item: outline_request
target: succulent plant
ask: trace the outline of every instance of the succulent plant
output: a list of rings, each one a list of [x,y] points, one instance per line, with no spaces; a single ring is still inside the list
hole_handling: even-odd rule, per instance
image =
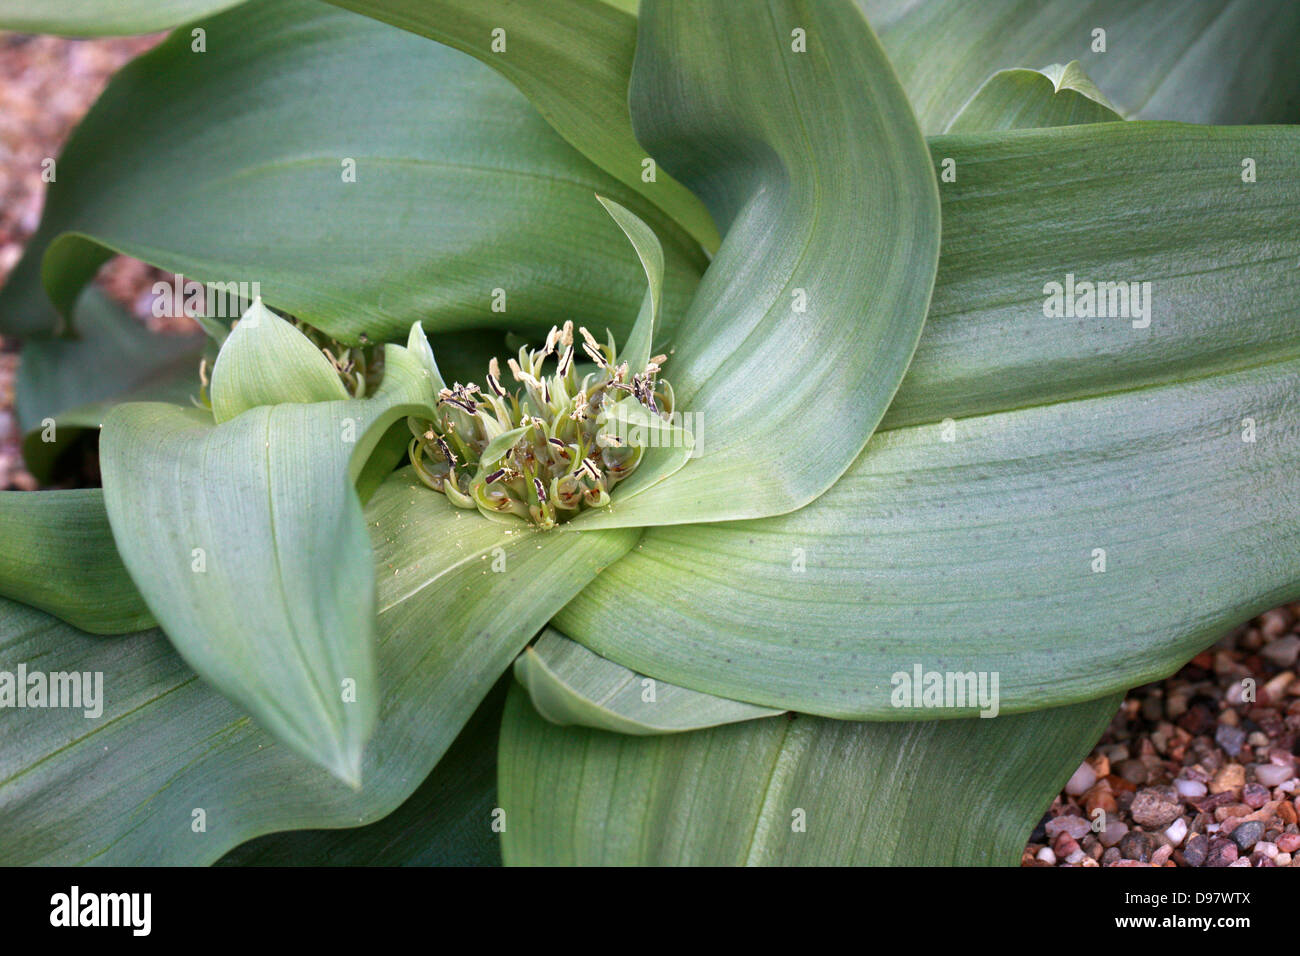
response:
[[[0,863],[475,862],[597,864],[1015,864],[1032,826],[1103,729],[1127,689],[1172,672],[1234,625],[1300,593],[1300,272],[1300,148],[1299,12],[1293,3],[825,0],[282,0],[82,3],[31,14],[0,0],[0,28],[80,34],[176,29],[117,75],[54,162],[44,220],[0,295],[0,334],[25,339],[18,392],[28,467],[52,485],[71,446],[97,440],[103,487],[0,493]],[[193,280],[194,338],[151,336],[90,284],[101,264],[121,253]]]

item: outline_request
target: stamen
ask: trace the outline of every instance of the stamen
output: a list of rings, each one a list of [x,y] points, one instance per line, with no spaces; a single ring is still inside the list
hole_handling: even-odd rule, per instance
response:
[[[642,371],[632,373],[627,362],[618,362],[615,342],[601,344],[584,328],[578,328],[582,340],[575,342],[573,322],[568,321],[548,332],[543,349],[520,348],[517,357],[505,359],[517,388],[507,391],[501,380],[501,364],[494,358],[488,362],[485,389],[471,383],[440,389],[437,404],[453,406],[464,414],[443,413],[432,422],[418,421],[410,452],[415,472],[425,484],[443,493],[457,507],[476,508],[488,515],[512,514],[546,530],[588,508],[608,507],[614,487],[640,466],[641,448],[630,448],[604,413],[626,393],[665,418],[672,412],[672,390],[666,381],[659,384],[667,411],[660,414],[656,404],[656,375],[665,356],[655,356]],[[527,429],[525,437],[491,461],[482,458],[494,436],[519,428]],[[577,346],[599,367],[576,382],[568,377],[575,369]],[[544,371],[548,355],[557,356],[554,374]]]

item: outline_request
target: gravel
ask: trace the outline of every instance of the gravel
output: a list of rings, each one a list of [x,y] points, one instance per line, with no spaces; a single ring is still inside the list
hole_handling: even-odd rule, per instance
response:
[[[1285,867],[1300,859],[1300,688],[1295,651],[1300,647],[1300,603],[1273,610],[1232,632],[1169,679],[1131,691],[1103,737],[1054,801],[1024,851],[1022,865]],[[1097,809],[1104,810],[1106,825],[1099,834],[1084,831]]]

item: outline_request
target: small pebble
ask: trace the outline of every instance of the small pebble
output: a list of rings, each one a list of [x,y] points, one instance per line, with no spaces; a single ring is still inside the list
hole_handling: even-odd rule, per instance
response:
[[[1279,851],[1286,853],[1294,853],[1300,849],[1300,834],[1292,833],[1284,833],[1278,837],[1275,841]]]
[[[1261,840],[1255,844],[1254,850],[1270,858],[1274,858],[1278,856],[1279,851],[1277,845],[1273,843]]]
[[[1288,669],[1295,665],[1300,654],[1300,636],[1292,634],[1270,643],[1261,650],[1260,655],[1274,665],[1282,669]]]
[[[1182,843],[1188,832],[1188,828],[1186,820],[1181,816],[1168,827],[1164,834],[1172,846],[1177,847]]]
[[[1128,827],[1122,822],[1118,820],[1111,820],[1099,835],[1099,840],[1103,847],[1114,848],[1128,832]]]
[[[1163,828],[1169,825],[1180,816],[1182,807],[1178,800],[1176,792],[1172,787],[1145,787],[1136,793],[1130,809],[1131,817],[1141,826],[1153,828]]]
[[[1139,759],[1132,758],[1122,761],[1117,768],[1118,776],[1136,785],[1141,785],[1147,782],[1148,776],[1147,766]]]
[[[1087,791],[1096,783],[1097,775],[1092,766],[1084,761],[1071,777],[1064,788],[1066,793],[1075,796],[1081,795]]]
[[[1056,855],[1050,847],[1042,847],[1036,855],[1037,859],[1050,865],[1055,865],[1057,861]]]
[[[1082,817],[1071,815],[1064,815],[1048,821],[1044,827],[1049,838],[1054,838],[1063,833],[1067,833],[1076,840],[1081,838],[1091,831],[1090,822]]]
[[[1181,796],[1191,798],[1197,798],[1205,796],[1208,792],[1205,783],[1193,780],[1180,778],[1173,783],[1177,791]]]
[[[1153,850],[1152,839],[1146,834],[1139,831],[1130,831],[1119,841],[1118,848],[1124,858],[1141,862],[1149,862]]]
[[[1199,867],[1204,865],[1208,856],[1209,840],[1204,834],[1195,834],[1188,840],[1183,852],[1184,859],[1190,867]]]
[[[1261,821],[1246,821],[1239,824],[1232,832],[1231,836],[1233,841],[1241,852],[1248,853],[1262,837],[1264,826]]]
[[[1223,838],[1216,838],[1211,841],[1204,865],[1208,867],[1228,867],[1238,859],[1238,847],[1233,841]]]
[[[1214,776],[1209,787],[1210,794],[1217,794],[1236,790],[1241,788],[1245,782],[1245,769],[1242,765],[1229,763],[1223,766]]]
[[[1258,783],[1247,783],[1243,789],[1243,802],[1252,809],[1258,809],[1264,806],[1268,802],[1270,794],[1268,787],[1262,785]]]
[[[1159,848],[1151,855],[1151,864],[1158,867],[1163,866],[1170,858],[1175,848],[1170,845],[1164,845]]]
[[[1221,722],[1216,729],[1215,740],[1230,756],[1234,757],[1238,755],[1245,744],[1247,733],[1239,727],[1230,726]]]
[[[1269,763],[1255,766],[1255,776],[1258,783],[1266,787],[1277,787],[1294,776],[1295,772],[1292,768]]]

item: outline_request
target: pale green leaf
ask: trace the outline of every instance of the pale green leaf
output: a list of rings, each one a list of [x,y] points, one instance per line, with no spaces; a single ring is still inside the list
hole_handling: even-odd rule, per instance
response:
[[[256,300],[242,316],[222,346],[212,371],[210,392],[213,414],[218,424],[231,420],[249,409],[285,403],[344,401],[350,397],[337,372],[322,352],[300,331]]]
[[[60,457],[85,431],[98,429],[107,410],[122,401],[173,401],[187,404],[199,391],[198,366],[206,340],[200,336],[156,334],[93,286],[87,288],[77,303],[78,333],[75,337],[33,336],[24,342],[15,385],[15,403],[19,427],[25,434],[24,457],[27,467],[41,482],[52,484]]]
[[[514,673],[521,685],[526,688],[536,710],[554,724],[591,727],[632,735],[641,735],[680,732],[776,715],[779,711],[703,694],[665,682],[657,681],[601,658],[549,627],[515,662]]]
[[[618,225],[634,248],[646,275],[647,289],[636,323],[619,352],[620,360],[628,362],[632,375],[644,370],[650,359],[656,330],[660,323],[663,291],[664,261],[662,247],[657,237],[647,224],[624,207],[603,197],[597,197]]]
[[[142,34],[163,30],[236,5],[242,0],[0,0],[0,30],[29,33],[49,33],[67,36],[88,36]]]
[[[638,737],[550,724],[536,714],[521,688],[514,688],[506,704],[499,759],[499,798],[510,824],[502,836],[504,859],[510,865],[1015,865],[1034,822],[1090,749],[1120,704],[1119,696],[1014,717],[898,723],[857,723],[791,715],[682,734]]]
[[[1249,366],[1297,355],[1300,231],[1279,226],[1300,216],[1300,129],[1293,127],[1207,128],[1175,124],[1131,123],[939,137],[930,141],[935,167],[950,157],[957,181],[941,183],[944,206],[943,253],[924,336],[882,427],[889,428],[1115,391]],[[1150,283],[1150,294],[1128,318],[1045,317],[1048,283],[1065,284],[1069,274],[1079,282]],[[1242,182],[1246,157],[1252,158],[1256,182]]]
[[[708,203],[726,237],[679,328],[664,374],[674,385],[680,410],[694,416],[697,456],[671,480],[613,506],[601,525],[674,523],[757,516],[794,510],[821,493],[847,467],[882,416],[916,345],[933,281],[940,232],[936,187],[919,131],[887,61],[858,10],[842,0],[806,5],[783,1],[767,5],[723,3],[643,4],[631,95],[633,121],[644,145]],[[809,53],[794,52],[791,30],[806,29]]]
[[[1300,118],[1300,73],[1294,53],[1300,40],[1300,6],[1288,0],[1057,0],[910,0],[857,0],[877,31],[926,132],[941,132],[988,77],[999,70],[1075,60],[1127,117],[1213,124],[1297,122]]]
[[[194,864],[212,862],[237,845],[265,833],[294,828],[358,826],[374,822],[398,807],[421,783],[514,657],[555,611],[600,570],[636,543],[635,531],[567,535],[513,531],[451,506],[407,470],[389,478],[366,506],[378,592],[377,661],[382,698],[378,725],[365,753],[358,792],[296,755],[188,669],[159,632],[109,640],[84,636],[37,611],[0,600],[0,670],[14,671],[20,662],[46,670],[102,671],[108,693],[102,717],[89,724],[78,711],[0,709],[0,863]],[[205,808],[207,832],[192,832],[192,810]]]
[[[500,866],[500,844],[496,828],[496,751],[507,682],[506,678],[488,695],[434,769],[416,791],[392,813],[375,823],[355,828],[291,831],[266,835],[239,846],[219,860],[221,866]]]
[[[1300,130],[1205,129],[1171,124],[1130,123],[936,139],[935,155],[957,157],[958,181],[945,185],[945,255],[923,341],[882,429],[831,491],[798,513],[768,520],[649,530],[634,553],[607,571],[557,617],[557,627],[604,657],[694,689],[766,705],[842,717],[926,716],[893,705],[890,677],[913,668],[1000,672],[1003,708],[1012,712],[1083,700],[1167,675],[1229,628],[1300,593],[1300,504],[1293,489],[1300,460],[1300,318],[1292,304],[1300,293],[1300,235],[1277,229],[1277,219],[1300,215]],[[1152,283],[1142,294],[1150,315],[1085,318],[1044,316],[1045,284],[1075,272],[1080,280]],[[1243,184],[1239,157],[1249,148],[1266,175]],[[1116,210],[1123,210],[1127,228],[1115,229]]]
[[[0,491],[0,540],[5,544],[0,554],[0,594],[42,609],[92,633],[113,634],[140,630],[153,625],[152,617],[122,563],[114,543],[100,489],[31,492]]]
[[[42,223],[0,297],[3,334],[50,332],[57,323],[44,292],[64,314],[110,252],[123,252],[196,280],[248,284],[246,291],[343,341],[404,341],[413,321],[423,320],[429,333],[488,326],[539,335],[567,318],[623,335],[631,328],[645,289],[638,259],[593,197],[597,192],[616,200],[650,223],[665,246],[665,315],[677,321],[706,262],[696,242],[651,202],[594,166],[550,128],[511,83],[463,53],[356,14],[307,0],[257,0],[205,21],[207,53],[193,54],[188,35],[175,35],[119,72],[63,149]],[[158,196],[183,215],[158,215]]]
[[[258,406],[216,425],[209,411],[146,403],[117,406],[106,419],[100,447],[105,501],[118,548],[146,602],[187,663],[293,749],[356,785],[364,745],[374,725],[379,706],[373,654],[375,595],[369,546],[354,481],[387,428],[408,414],[431,414],[433,398],[426,369],[402,346],[386,346],[384,383],[372,399]],[[228,350],[244,341],[236,328],[224,347]],[[260,355],[265,366],[277,363],[278,353]]]
[[[635,3],[612,4],[604,0],[548,0],[544,3],[520,3],[515,0],[328,0],[333,3],[436,40],[475,56],[512,82],[561,136],[614,178],[649,198],[691,233],[705,248],[716,250],[720,238],[708,212],[694,195],[670,176],[658,170],[648,177],[644,163],[649,157],[634,137],[627,106],[628,81],[636,45]]]
[[[1063,66],[1058,64],[1039,70],[1022,69],[1004,70],[992,75],[949,125],[948,132],[979,132],[1010,129],[1063,126],[1123,120],[1075,61]]]

